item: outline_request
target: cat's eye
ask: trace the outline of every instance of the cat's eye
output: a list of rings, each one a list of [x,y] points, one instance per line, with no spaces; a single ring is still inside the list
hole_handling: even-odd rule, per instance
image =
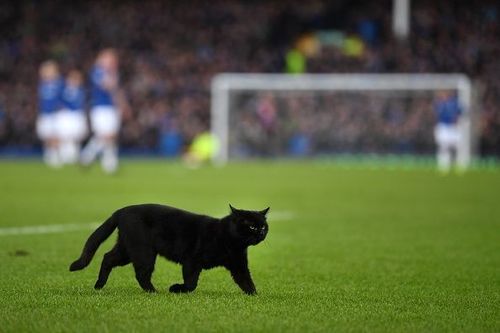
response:
[[[266,228],[266,226],[249,226],[249,229],[253,231],[259,231],[257,230],[264,231]]]

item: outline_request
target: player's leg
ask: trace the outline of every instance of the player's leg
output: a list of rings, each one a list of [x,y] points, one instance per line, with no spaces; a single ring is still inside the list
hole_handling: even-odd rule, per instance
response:
[[[102,151],[103,145],[103,144],[99,138],[95,135],[93,135],[90,139],[88,143],[86,145],[82,150],[80,160],[83,165],[90,165],[96,158],[98,154]]]
[[[119,163],[118,160],[118,148],[117,141],[120,124],[120,118],[117,110],[112,107],[108,107],[103,110],[99,135],[103,143],[103,149],[101,163],[103,170],[108,173],[112,173],[116,172]]]
[[[451,151],[449,143],[449,134],[446,127],[441,125],[437,125],[435,129],[435,138],[437,146],[437,151],[436,155],[438,167],[439,171],[444,173],[448,172],[451,166]]]
[[[462,172],[467,168],[468,157],[466,149],[464,149],[464,144],[462,135],[460,125],[456,124],[453,129],[453,148],[455,152],[455,162],[457,167],[458,172]]]
[[[43,144],[44,148],[44,161],[48,166],[53,167],[58,167],[61,165],[57,139],[51,137],[44,140]]]
[[[61,166],[62,162],[60,157],[59,146],[59,142],[57,138],[55,137],[50,137],[46,142],[46,152],[47,150],[46,158],[46,162],[49,166],[57,168]]]
[[[76,141],[77,133],[79,124],[77,119],[72,111],[68,110],[63,110],[59,112],[57,118],[58,136],[60,144],[59,145],[59,150],[62,164],[72,164],[77,162],[78,156],[78,149]]]
[[[74,162],[78,162],[81,155],[82,148],[82,143],[85,138],[88,134],[88,129],[87,120],[84,112],[83,111],[79,111],[75,116],[75,123],[76,127],[74,139],[75,139],[76,157],[76,161]]]
[[[438,150],[437,154],[438,166],[439,171],[443,172],[447,172],[450,170],[452,157],[452,153],[450,148],[449,145],[443,143],[439,143],[441,144],[438,144]]]
[[[122,245],[120,243],[119,239],[117,243],[113,249],[105,254],[102,262],[98,278],[94,287],[96,289],[101,289],[106,283],[108,279],[109,275],[114,267],[126,265],[130,263],[130,259]]]
[[[91,129],[93,134],[86,146],[82,150],[81,156],[80,160],[83,165],[87,165],[91,164],[102,151],[104,146],[99,134],[103,123],[102,110],[100,107],[94,107],[90,113],[90,123]]]
[[[102,155],[101,164],[104,171],[108,173],[115,173],[118,168],[118,148],[116,142],[116,136],[107,136],[102,139],[104,143],[103,153]]]
[[[43,148],[43,159],[46,164],[49,165],[48,138],[47,127],[45,118],[47,117],[43,115],[39,115],[37,119],[36,126],[36,131],[38,138],[39,138],[43,145],[42,150]]]
[[[77,162],[78,158],[78,144],[76,140],[72,139],[68,140],[65,140],[62,144],[61,149],[63,153],[62,153],[64,157],[64,163],[69,164],[73,164]]]
[[[37,120],[36,128],[38,136],[43,143],[43,159],[45,163],[49,166],[54,167],[59,167],[61,163],[58,148],[58,143],[56,123],[55,115],[41,115]]]

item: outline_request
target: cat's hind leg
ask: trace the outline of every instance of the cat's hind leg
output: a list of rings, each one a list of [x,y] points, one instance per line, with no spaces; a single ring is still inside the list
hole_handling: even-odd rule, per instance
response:
[[[155,292],[156,290],[152,283],[151,284],[151,279],[154,268],[156,257],[156,253],[151,249],[142,249],[139,251],[136,249],[131,257],[132,261],[135,271],[136,278],[138,282],[144,291],[149,292]]]
[[[118,242],[112,250],[108,252],[104,255],[99,274],[98,279],[94,287],[95,289],[99,289],[103,288],[107,281],[110,273],[113,268],[119,266],[123,266],[130,263],[130,259],[123,247]]]

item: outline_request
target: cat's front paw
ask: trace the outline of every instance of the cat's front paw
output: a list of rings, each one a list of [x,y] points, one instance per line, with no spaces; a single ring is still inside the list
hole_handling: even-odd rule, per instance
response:
[[[170,286],[169,291],[173,293],[183,293],[188,292],[187,288],[182,284],[172,284],[174,285]]]
[[[257,292],[255,288],[251,289],[253,288],[249,288],[249,289],[244,290],[245,294],[253,296],[258,294],[257,293]]]

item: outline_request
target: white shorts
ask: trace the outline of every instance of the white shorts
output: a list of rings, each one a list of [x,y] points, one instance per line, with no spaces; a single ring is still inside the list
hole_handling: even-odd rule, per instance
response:
[[[57,113],[53,113],[51,114],[42,114],[38,116],[36,124],[36,131],[39,138],[43,141],[50,139],[57,138]]]
[[[460,139],[460,133],[458,125],[453,125],[437,124],[434,130],[434,135],[437,145],[443,147],[451,148],[455,148],[458,146]]]
[[[85,116],[83,111],[62,110],[56,114],[57,130],[57,134],[59,139],[63,141],[69,140],[74,141],[72,140],[78,141],[83,140],[87,133],[87,125]]]
[[[121,120],[117,109],[111,106],[97,106],[93,107],[90,113],[90,117],[91,127],[94,134],[98,136],[113,136],[118,134],[120,128],[120,124]]]

